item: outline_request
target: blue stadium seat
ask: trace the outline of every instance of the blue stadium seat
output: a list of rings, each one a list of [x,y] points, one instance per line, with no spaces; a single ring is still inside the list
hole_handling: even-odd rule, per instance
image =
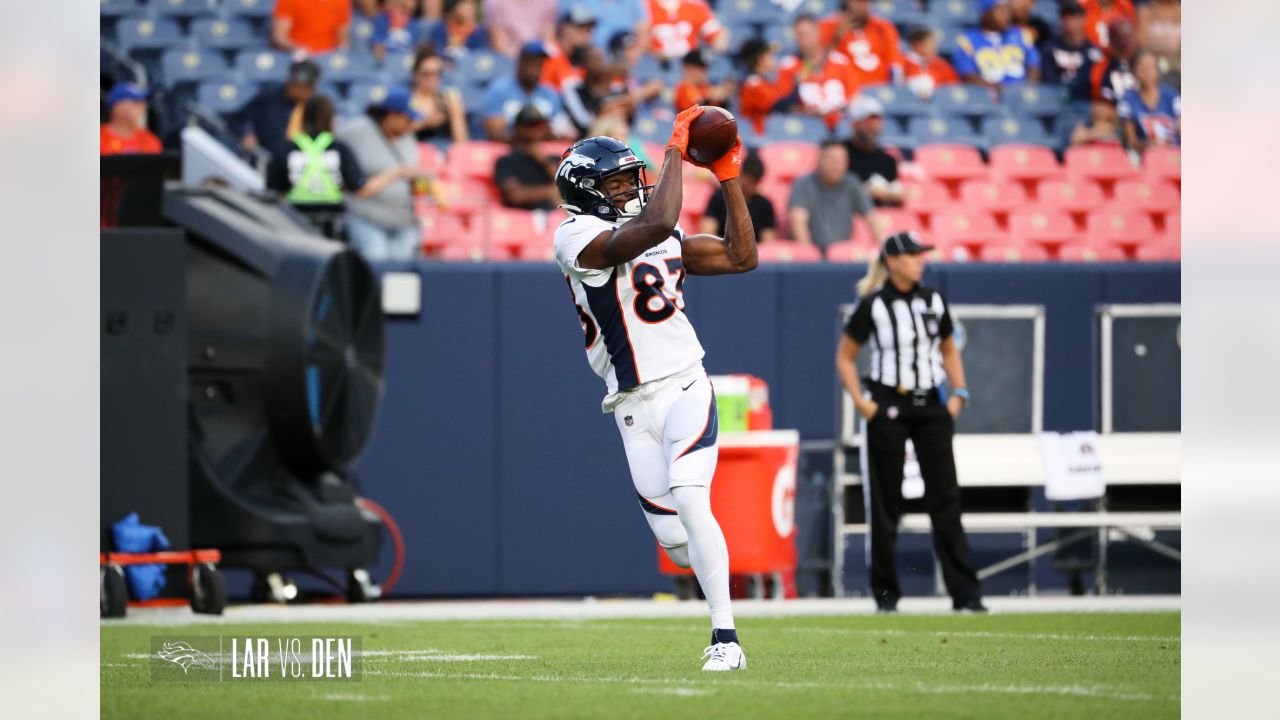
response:
[[[979,5],[977,0],[935,0],[930,2],[928,15],[931,24],[940,27],[959,28],[976,26],[979,19]]]
[[[1003,88],[1003,95],[1004,103],[1018,115],[1031,115],[1039,117],[1056,117],[1064,113],[1064,104],[1061,88],[1054,85],[1022,85]]]
[[[880,144],[884,147],[893,147],[899,149],[905,158],[910,159],[917,145],[920,144],[914,137],[904,132],[890,132],[890,128],[886,126],[885,130],[880,139]]]
[[[212,15],[216,9],[210,0],[150,0],[146,6],[146,11],[158,17],[163,16],[182,18],[191,18],[203,15]]]
[[[344,84],[377,75],[374,58],[370,55],[363,53],[339,51],[317,55],[312,58],[321,68],[321,77],[322,81]]]
[[[643,116],[636,119],[633,124],[631,132],[632,140],[639,142],[646,142],[664,145],[670,140],[673,124],[673,119],[649,116]]]
[[[985,145],[984,139],[975,133],[968,121],[960,117],[916,117],[908,123],[908,134],[914,141],[915,145],[938,143],[961,144],[981,147]]]
[[[723,55],[713,55],[708,70],[708,77],[710,82],[714,83],[718,83],[735,77],[737,72],[736,64],[727,56]]]
[[[633,76],[638,82],[643,83],[655,78],[661,80],[665,85],[672,87],[679,82],[682,71],[679,62],[668,62],[664,70],[663,61],[652,55],[646,54],[639,57],[633,70]]]
[[[284,83],[291,61],[290,56],[286,53],[264,49],[262,50],[243,50],[236,54],[234,66],[236,71],[251,82],[260,83]]]
[[[928,24],[930,23],[930,17],[923,11],[918,3],[913,0],[879,0],[873,4],[873,12],[891,21],[900,29]]]
[[[511,76],[514,71],[514,63],[508,58],[493,52],[481,51],[473,51],[465,54],[456,61],[454,68],[461,82],[477,85],[487,85],[496,78]]]
[[[219,114],[231,114],[244,108],[256,96],[258,88],[254,85],[228,79],[223,81],[204,82],[198,86],[196,98],[201,105]]]
[[[802,15],[809,15],[819,18],[827,16],[837,11],[840,5],[840,0],[801,0],[790,13],[792,18]],[[731,0],[720,0],[720,2],[725,3],[733,2]]]
[[[817,143],[829,137],[830,131],[823,119],[818,117],[801,115],[771,115],[766,119],[765,130],[765,137],[768,142],[791,142],[800,141]]]
[[[105,17],[118,17],[141,11],[143,9],[137,0],[100,0],[100,16]]]
[[[757,23],[765,25],[776,24],[786,24],[788,20],[786,11],[770,0],[719,0],[715,11],[718,18],[725,23],[731,22],[736,24],[745,23]]]
[[[412,80],[414,53],[410,52],[388,52],[383,62],[382,73],[387,79],[399,84],[409,84]]]
[[[964,84],[954,84],[937,89],[931,101],[940,114],[951,115],[961,115],[973,118],[980,118],[1003,113],[1001,107],[992,97],[989,91],[983,87]]]
[[[744,146],[748,148],[758,148],[765,143],[765,137],[757,133],[753,123],[744,121],[740,121],[738,125],[739,131],[739,136]]]
[[[957,50],[957,46],[956,39],[964,32],[965,28],[959,27],[942,26],[936,28],[938,32],[938,50],[939,54],[950,61],[954,64],[953,58]]]
[[[768,42],[777,44],[780,48],[779,58],[795,52],[795,42],[793,26],[789,23],[765,25],[762,29],[762,38]]]
[[[725,29],[729,36],[728,51],[736,56],[743,43],[750,39],[758,36],[756,28],[753,24],[745,23],[725,24]]]
[[[116,31],[117,42],[122,50],[129,53],[139,50],[162,50],[178,46],[184,43],[186,39],[176,21],[168,18],[144,18],[126,18],[119,21]]]
[[[352,49],[367,51],[371,49],[371,41],[374,27],[371,19],[363,17],[358,14],[354,14],[352,18],[350,31],[351,45]]]
[[[908,119],[913,117],[926,116],[934,114],[933,108],[920,99],[912,92],[905,87],[886,84],[863,86],[859,92],[873,95],[885,108],[886,115],[898,121],[900,125],[904,126]]]
[[[344,92],[338,84],[322,81],[316,85],[316,94],[326,96],[337,105],[345,103],[349,94]]]
[[[352,84],[347,94],[347,104],[357,108],[362,112],[367,106],[381,102],[393,86],[391,83],[374,81],[360,81]]]
[[[1026,144],[1053,147],[1056,143],[1055,138],[1046,131],[1042,123],[1037,118],[997,117],[988,117],[982,123],[982,134],[986,141],[985,147],[989,148],[1006,144]]]
[[[271,16],[276,0],[222,0],[219,7],[222,11],[232,16],[240,16],[262,20]]]
[[[161,56],[161,71],[165,85],[171,87],[208,80],[228,73],[230,69],[222,55],[215,51],[185,50],[168,50]]]
[[[253,47],[260,47],[264,41],[256,34],[248,23],[240,19],[200,18],[192,22],[191,35],[199,46],[224,50],[235,50]]]

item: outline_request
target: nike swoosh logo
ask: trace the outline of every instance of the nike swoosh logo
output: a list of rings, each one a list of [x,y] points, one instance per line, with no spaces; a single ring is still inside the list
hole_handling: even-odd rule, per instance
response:
[[[681,391],[687,391],[691,386],[697,382],[696,379],[693,381],[688,385],[683,387]]]

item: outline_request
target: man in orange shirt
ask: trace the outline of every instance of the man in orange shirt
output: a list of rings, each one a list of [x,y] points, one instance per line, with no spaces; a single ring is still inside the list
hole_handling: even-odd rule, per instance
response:
[[[100,126],[100,155],[142,153],[160,153],[163,148],[160,139],[144,127],[147,110],[145,90],[133,83],[119,83],[110,90],[107,99],[109,121]]]
[[[738,55],[740,64],[747,69],[749,73],[740,86],[739,101],[739,116],[751,123],[757,133],[764,134],[766,118],[772,111],[779,98],[778,87],[768,78],[776,71],[778,64],[773,48],[763,40],[752,38],[743,43]]]
[[[800,112],[824,117],[829,127],[834,128],[840,120],[841,113],[856,93],[857,85],[853,77],[849,61],[845,55],[827,49],[821,40],[818,23],[811,15],[800,15],[793,22],[793,26],[797,55],[787,57],[780,63],[777,82],[778,94],[793,112]]]
[[[566,82],[572,80],[580,80],[584,77],[581,68],[575,67],[569,60],[569,56],[577,48],[590,45],[597,22],[596,16],[585,6],[575,5],[562,14],[557,25],[556,38],[555,42],[544,42],[543,47],[547,55],[540,81],[558,90],[562,90]]]
[[[728,35],[704,0],[649,0],[651,52],[659,58],[671,59],[680,58],[695,48],[709,46],[718,51],[723,51],[728,42]]]
[[[1112,24],[1126,20],[1130,27],[1136,26],[1137,21],[1136,10],[1131,0],[1080,0],[1080,4],[1085,8],[1085,29],[1086,37],[1097,46],[1107,51],[1110,47],[1109,28]]]
[[[695,105],[710,105],[726,107],[731,93],[730,83],[711,84],[707,69],[709,63],[703,50],[695,49],[688,52],[683,60],[683,75],[675,90],[674,103],[676,111],[680,112]]]
[[[938,87],[959,83],[959,76],[950,64],[938,55],[938,41],[936,32],[929,27],[914,28],[908,36],[910,50],[904,57],[904,67],[907,84],[915,94],[923,99],[929,99]]]
[[[821,38],[823,44],[846,57],[851,65],[855,85],[892,83],[901,73],[900,37],[894,24],[886,19],[872,15],[871,0],[845,0],[842,11],[822,20],[820,24]]]
[[[277,0],[273,13],[272,26],[272,39],[275,45],[286,52],[302,50],[312,53],[325,53],[337,50],[346,50],[349,46],[349,32],[352,8],[350,0]]]

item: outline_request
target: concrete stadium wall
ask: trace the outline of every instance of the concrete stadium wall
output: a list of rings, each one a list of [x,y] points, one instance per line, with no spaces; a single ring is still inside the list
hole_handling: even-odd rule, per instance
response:
[[[581,347],[581,331],[561,276],[552,264],[386,264],[382,269],[416,269],[423,277],[423,313],[416,319],[389,319],[387,335],[386,394],[373,440],[356,468],[363,494],[389,507],[400,525],[408,548],[403,575],[393,595],[435,596],[647,593],[671,588],[657,572],[652,538],[633,495],[621,443],[611,419],[598,412],[604,384],[588,369]],[[687,309],[707,352],[705,364],[710,373],[748,372],[768,381],[776,427],[798,428],[806,441],[833,437],[835,416],[833,387],[837,305],[851,301],[862,265],[767,266],[744,276],[690,279],[686,284]],[[1035,303],[1047,307],[1044,426],[1050,431],[1095,428],[1095,306],[1106,303],[1180,302],[1180,268],[1177,264],[1048,265],[959,265],[930,267],[927,279],[957,304]]]

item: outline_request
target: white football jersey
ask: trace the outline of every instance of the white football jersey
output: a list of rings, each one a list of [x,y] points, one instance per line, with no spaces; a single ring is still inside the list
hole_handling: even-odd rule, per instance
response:
[[[701,362],[704,351],[684,310],[683,285],[686,274],[682,263],[681,242],[683,231],[677,226],[671,237],[629,262],[606,270],[584,269],[577,264],[578,255],[596,236],[620,226],[592,215],[573,215],[556,229],[554,243],[556,259],[565,276],[584,331],[584,345],[591,368],[604,379],[610,394],[681,372]]]

